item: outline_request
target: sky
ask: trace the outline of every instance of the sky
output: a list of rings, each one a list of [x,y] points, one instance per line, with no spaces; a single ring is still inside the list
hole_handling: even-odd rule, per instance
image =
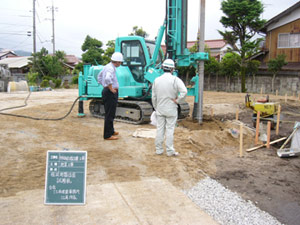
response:
[[[54,20],[55,50],[61,50],[70,55],[75,55],[80,58],[82,54],[81,47],[87,35],[102,41],[104,49],[108,40],[114,40],[120,36],[127,36],[131,33],[134,26],[142,27],[149,35],[148,39],[154,39],[157,35],[158,31],[164,20],[165,16],[165,0],[86,0],[82,1],[70,0],[36,0],[36,29],[37,35],[36,40],[37,52],[44,46],[51,53],[53,52],[52,37],[53,33],[52,28],[52,16],[51,7],[54,6]],[[0,9],[0,48],[14,50],[21,50],[33,52],[33,36],[27,36],[28,31],[32,32],[33,28],[33,0],[1,0]],[[219,22],[222,15],[221,6],[222,0],[206,0],[205,7],[205,40],[220,39],[221,37],[217,30],[225,31],[220,22]],[[197,39],[197,34],[199,23],[200,0],[188,0],[188,41],[193,41]],[[298,0],[262,0],[265,9],[262,18],[268,20],[272,18],[291,6],[298,2]]]

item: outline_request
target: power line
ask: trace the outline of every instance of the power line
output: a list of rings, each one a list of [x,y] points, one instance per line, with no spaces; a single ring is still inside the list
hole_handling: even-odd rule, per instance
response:
[[[11,48],[14,49],[18,47],[21,47],[21,43],[22,44],[28,40],[30,38],[28,37],[21,42],[13,47]],[[29,44],[25,45],[25,46],[29,46],[27,45]],[[23,44],[22,48],[24,46]],[[30,45],[31,45],[31,44],[30,43]]]
[[[17,26],[21,26],[32,27],[30,25],[20,24],[16,24],[4,23],[0,23],[0,24],[4,25],[15,26],[13,27]]]
[[[27,34],[17,33],[7,33],[3,32],[5,33],[1,32],[0,35],[3,34],[16,35],[24,35],[28,36],[28,32]],[[30,36],[31,36],[31,35],[30,34]]]

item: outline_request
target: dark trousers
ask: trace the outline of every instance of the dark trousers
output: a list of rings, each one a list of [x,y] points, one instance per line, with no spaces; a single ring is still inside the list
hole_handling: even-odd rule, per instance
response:
[[[112,136],[114,132],[114,126],[113,124],[116,112],[116,110],[118,99],[118,92],[114,94],[108,88],[104,88],[102,92],[102,96],[104,105],[105,113],[104,135],[104,139],[108,138]]]

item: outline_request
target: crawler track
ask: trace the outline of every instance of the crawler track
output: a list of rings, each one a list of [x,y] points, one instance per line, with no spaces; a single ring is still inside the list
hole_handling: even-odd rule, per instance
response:
[[[150,122],[150,118],[153,111],[153,108],[151,104],[147,102],[143,101],[120,100],[118,102],[116,113],[115,121],[123,122],[133,124],[141,124],[148,123]],[[99,118],[104,118],[105,114],[104,107],[102,99],[94,99],[90,102],[89,109],[90,111],[93,116]],[[182,103],[184,104],[180,104],[179,110],[178,108],[179,114],[178,119],[183,119],[188,116],[189,112],[189,107],[188,103]]]

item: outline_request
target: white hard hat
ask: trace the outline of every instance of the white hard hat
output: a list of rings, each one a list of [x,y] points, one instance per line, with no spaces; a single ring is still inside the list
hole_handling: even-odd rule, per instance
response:
[[[171,59],[166,59],[163,63],[163,65],[162,63],[163,68],[168,68],[172,69],[175,68],[175,64],[173,60]]]
[[[123,57],[122,53],[118,52],[117,52],[113,53],[113,54],[111,58],[112,61],[119,62],[123,62]]]

